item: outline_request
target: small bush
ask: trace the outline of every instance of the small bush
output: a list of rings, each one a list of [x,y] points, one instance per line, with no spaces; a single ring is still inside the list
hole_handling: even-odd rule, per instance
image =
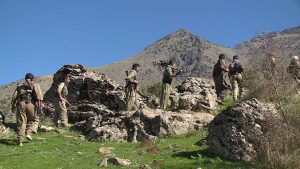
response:
[[[142,92],[147,95],[152,95],[157,97],[160,98],[162,91],[162,84],[163,83],[159,82],[157,83],[156,83],[152,85],[146,87],[142,89]]]

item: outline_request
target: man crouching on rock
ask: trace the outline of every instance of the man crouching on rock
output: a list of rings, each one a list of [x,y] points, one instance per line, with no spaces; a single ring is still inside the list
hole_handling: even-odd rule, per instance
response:
[[[70,106],[70,104],[67,100],[68,90],[67,85],[68,85],[70,81],[70,77],[69,76],[65,76],[63,82],[61,82],[58,86],[56,91],[55,108],[56,112],[55,113],[54,122],[57,127],[67,127],[69,126],[68,122],[67,109],[67,105]]]
[[[126,71],[126,74],[127,76],[125,80],[126,80],[125,92],[126,96],[126,107],[127,111],[130,111],[134,109],[136,104],[137,95],[138,77],[138,73],[140,69],[140,65],[136,63],[134,65],[133,63],[132,69],[130,71]]]

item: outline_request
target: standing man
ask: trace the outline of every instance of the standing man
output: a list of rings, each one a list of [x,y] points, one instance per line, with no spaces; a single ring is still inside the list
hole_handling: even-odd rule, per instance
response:
[[[179,99],[178,95],[173,89],[171,85],[172,83],[173,78],[180,74],[182,72],[180,71],[175,71],[179,69],[176,68],[176,61],[175,59],[171,59],[169,62],[169,64],[165,69],[163,76],[162,82],[163,82],[161,98],[160,99],[160,103],[161,109],[166,110],[167,110],[169,101],[170,98],[171,102],[171,109],[176,109],[178,105],[178,101]]]
[[[225,78],[225,73],[229,71],[226,65],[225,64],[225,56],[226,55],[222,54],[220,56],[219,54],[219,59],[217,63],[214,65],[213,74],[214,83],[215,83],[216,92],[218,100],[219,103],[223,101],[226,96],[225,90],[226,91],[229,87],[230,86],[226,83]]]
[[[299,85],[300,83],[300,64],[298,56],[293,56],[289,66],[287,70],[293,77],[298,83]]]
[[[12,112],[16,112],[17,119],[18,139],[19,146],[22,146],[24,131],[28,140],[32,140],[31,133],[32,131],[36,131],[38,126],[38,121],[39,119],[37,114],[37,110],[43,108],[43,97],[42,92],[38,83],[34,81],[34,75],[31,73],[27,73],[25,76],[25,83],[17,87],[12,97]]]
[[[132,69],[130,71],[126,71],[126,74],[127,76],[125,80],[126,80],[125,92],[126,96],[126,110],[129,111],[133,110],[135,108],[136,104],[137,95],[138,79],[138,73],[140,70],[140,65],[136,63],[134,65],[133,63]]]
[[[70,103],[67,100],[68,90],[67,85],[68,85],[70,81],[70,77],[69,76],[65,76],[63,80],[58,86],[56,93],[55,107],[56,111],[54,119],[54,123],[55,123],[57,127],[67,127],[69,126],[68,121],[67,108],[67,104],[69,107]]]
[[[233,60],[231,64],[229,66],[229,76],[231,84],[232,93],[233,97],[233,100],[236,101],[241,98],[243,90],[243,84],[242,80],[243,80],[244,69],[241,63],[240,63],[238,55],[234,55],[236,56],[233,56]]]

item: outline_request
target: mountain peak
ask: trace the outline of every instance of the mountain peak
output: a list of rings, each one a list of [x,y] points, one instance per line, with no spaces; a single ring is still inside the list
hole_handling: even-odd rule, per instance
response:
[[[181,37],[188,36],[186,35],[192,36],[193,34],[188,31],[184,29],[180,29],[175,32],[170,34],[170,36],[174,36],[179,37],[177,36]]]

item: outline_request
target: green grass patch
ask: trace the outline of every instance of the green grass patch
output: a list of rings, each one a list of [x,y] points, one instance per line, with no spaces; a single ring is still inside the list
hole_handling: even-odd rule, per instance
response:
[[[226,97],[223,102],[223,103],[218,105],[216,109],[211,112],[211,114],[216,116],[217,115],[222,112],[222,111],[228,107],[233,105],[235,103],[232,97]]]
[[[237,168],[244,169],[253,168],[250,164],[241,162],[235,162],[223,160],[218,157],[212,156],[208,151],[208,147],[200,141],[207,135],[207,130],[203,130],[185,135],[177,136],[171,136],[168,138],[157,140],[153,145],[149,145],[145,147],[138,146],[140,143],[104,142],[91,142],[81,139],[81,133],[75,132],[70,130],[66,130],[62,133],[39,133],[33,136],[34,140],[29,142],[25,142],[22,147],[17,147],[16,137],[15,133],[9,137],[0,139],[0,169],[59,169],[57,168],[65,169],[95,169],[100,168],[98,165],[105,156],[101,154],[98,151],[100,147],[109,147],[114,154],[119,157],[128,159],[133,163],[128,167],[121,167],[111,164],[106,168],[138,168],[142,165],[146,165],[151,168],[174,169],[184,168],[185,169],[201,167],[203,169],[226,169]],[[149,153],[147,150],[152,147],[158,148],[159,152],[154,154]]]

